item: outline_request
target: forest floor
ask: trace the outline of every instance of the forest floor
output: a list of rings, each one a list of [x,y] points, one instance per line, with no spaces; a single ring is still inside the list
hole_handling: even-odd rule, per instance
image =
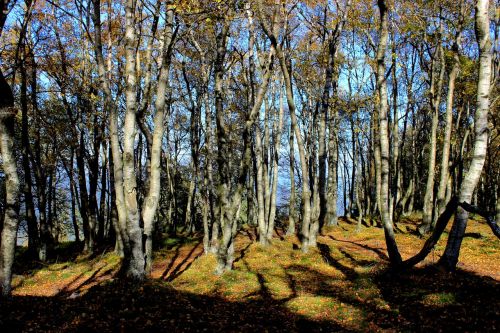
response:
[[[288,332],[301,331],[388,331],[472,331],[483,332],[500,330],[500,244],[484,222],[471,220],[463,243],[458,270],[452,274],[443,272],[433,266],[446,246],[446,233],[425,262],[409,272],[395,273],[388,270],[383,229],[365,226],[358,232],[354,221],[341,219],[338,227],[327,229],[318,240],[318,248],[302,255],[297,237],[285,237],[279,229],[271,247],[264,248],[257,244],[253,229],[243,229],[237,237],[234,270],[221,276],[214,275],[215,259],[212,255],[204,256],[201,238],[175,238],[167,240],[164,248],[157,251],[151,279],[140,285],[129,284],[115,277],[120,259],[110,251],[93,256],[78,256],[69,248],[51,264],[28,267],[21,262],[15,269],[13,298],[0,301],[0,331],[79,331],[83,332],[188,331]],[[419,251],[424,241],[414,234],[419,219],[408,218],[398,224],[397,241],[403,257],[407,258]]]

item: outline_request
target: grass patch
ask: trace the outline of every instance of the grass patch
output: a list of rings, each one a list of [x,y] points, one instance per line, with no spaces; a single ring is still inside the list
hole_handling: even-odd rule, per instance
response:
[[[456,303],[456,297],[454,293],[449,293],[443,292],[441,293],[435,293],[426,295],[422,298],[422,302],[427,305],[435,306],[439,307],[451,305]]]

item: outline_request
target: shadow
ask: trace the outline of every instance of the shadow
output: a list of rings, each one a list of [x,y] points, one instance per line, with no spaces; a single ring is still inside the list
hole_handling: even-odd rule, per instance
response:
[[[361,222],[361,224],[367,228],[372,227],[372,224],[370,223],[368,223],[369,218],[368,220],[364,218],[363,218]]]
[[[358,273],[353,269],[342,264],[331,256],[330,248],[328,245],[321,243],[317,243],[317,246],[324,261],[329,265],[333,267],[341,272],[350,280],[354,280],[358,275]]]
[[[344,216],[339,216],[338,219],[339,225],[341,222],[343,223],[351,225],[356,225],[357,223],[358,222],[354,219],[350,217]]]
[[[411,235],[416,236],[419,238],[424,238],[418,231],[418,227],[408,226],[406,229],[406,233]]]
[[[371,266],[376,264],[375,261],[369,260],[362,260],[356,259],[348,252],[341,248],[337,248],[338,251],[342,253],[345,257],[355,264],[359,266]]]
[[[180,250],[179,250],[181,245],[179,244],[175,246],[175,251],[174,255],[171,259],[169,263],[164,271],[161,276],[161,279],[164,279],[170,271],[172,268],[175,262],[179,256],[180,252]]]
[[[243,259],[247,251],[253,243],[252,241],[251,243],[249,243],[243,248],[239,251],[239,256],[236,258],[235,259],[233,263],[237,263],[239,261]]]
[[[74,293],[79,294],[85,287],[90,285],[94,283],[99,283],[99,278],[111,274],[115,269],[110,268],[102,273],[102,269],[106,266],[102,266],[96,270],[86,279],[84,281],[73,287],[73,285],[83,277],[85,273],[80,274],[69,283],[61,290],[59,291],[58,296],[69,296]]]
[[[380,290],[383,298],[391,308],[398,309],[399,314],[406,320],[402,324],[401,331],[418,331],[425,332],[448,331],[490,332],[497,331],[499,322],[498,309],[500,305],[500,282],[488,277],[479,276],[469,272],[458,270],[452,274],[440,271],[435,266],[428,266],[424,268],[415,268],[406,272],[401,272],[396,275],[389,271],[384,271],[374,277],[374,281]]]
[[[394,230],[396,233],[400,233],[403,234],[407,233],[407,231],[402,229],[402,228],[399,223],[398,224],[394,224]]]
[[[270,292],[268,287],[266,286],[264,276],[260,273],[256,273],[257,278],[259,283],[260,288],[258,293],[261,297],[262,299],[266,301],[270,301],[274,299],[273,298]]]
[[[192,265],[193,262],[203,254],[203,251],[198,254],[192,258],[191,257],[196,251],[200,246],[203,243],[200,241],[193,247],[185,258],[170,272],[170,269],[165,271],[162,275],[162,279],[164,279],[169,282],[173,281]],[[174,262],[174,259],[171,261]]]
[[[200,331],[215,332],[303,332],[323,332],[346,331],[346,328],[332,322],[324,321],[316,321],[292,312],[271,297],[264,299],[255,299],[236,302],[227,300],[219,296],[205,296],[176,291],[164,283],[156,281],[147,281],[141,285],[117,280],[110,283],[92,288],[88,293],[76,299],[68,299],[60,297],[14,297],[0,303],[0,330],[5,332],[34,330],[38,332],[56,331],[61,332],[196,332]]]
[[[328,236],[328,237],[334,241],[351,244],[370,251],[375,253],[380,259],[387,261],[389,260],[388,256],[381,250],[377,248],[374,248],[364,244],[360,244],[356,242],[353,241],[341,240],[334,238],[332,235]]]
[[[253,235],[251,230],[249,229],[251,228],[245,228],[247,229],[243,229],[239,232],[242,234],[244,233],[249,239],[252,243],[253,242],[258,238],[254,235]]]
[[[79,262],[78,257],[81,256],[83,248],[83,243],[67,242],[48,247],[47,259],[44,263],[37,259],[33,259],[32,255],[28,252],[26,247],[16,247],[16,251],[13,269],[14,274],[29,276],[38,270],[56,263],[73,262]],[[85,256],[86,260],[89,258]]]
[[[471,232],[469,232],[464,234],[464,238],[470,238],[479,239],[483,238],[483,235],[479,233]]]
[[[447,331],[496,332],[498,327],[498,310],[500,306],[500,282],[459,270],[455,274],[443,273],[431,268],[413,270],[397,274],[384,270],[371,273],[358,273],[335,260],[326,244],[320,244],[319,248],[326,262],[350,276],[348,280],[333,277],[309,265],[293,264],[285,268],[285,279],[292,293],[284,299],[274,299],[271,282],[266,280],[266,273],[250,271],[257,277],[259,288],[254,297],[237,300],[229,300],[219,295],[211,296],[178,291],[160,280],[147,280],[142,284],[133,283],[118,279],[92,287],[88,292],[74,299],[62,294],[52,297],[16,296],[0,301],[0,332],[32,331],[43,332],[181,332],[188,331],[227,332],[329,332],[354,330],[359,331],[391,331],[430,332]],[[323,297],[332,301],[337,315],[348,316],[351,310],[359,312],[357,319],[361,324],[360,328],[354,328],[336,315],[329,320],[314,320],[289,309],[287,302],[300,296]],[[88,280],[98,278],[100,272]],[[346,256],[350,261],[356,258]]]
[[[285,240],[284,235],[284,231],[285,230],[281,229],[281,233],[280,235],[280,230],[279,228],[275,226],[274,229],[274,231],[277,236],[280,240],[280,241],[284,241]]]

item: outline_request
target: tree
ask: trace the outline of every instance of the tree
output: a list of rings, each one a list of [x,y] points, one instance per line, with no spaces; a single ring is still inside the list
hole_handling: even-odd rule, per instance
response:
[[[377,89],[379,101],[378,110],[378,117],[380,137],[380,155],[381,159],[380,166],[381,170],[380,199],[380,209],[388,253],[391,263],[397,267],[402,261],[394,236],[393,224],[390,218],[389,197],[389,146],[388,121],[387,86],[385,72],[385,55],[387,47],[388,33],[388,9],[384,0],[379,0],[378,5],[380,14],[379,33],[379,40],[376,57],[377,65],[376,77],[377,81]]]
[[[3,164],[3,171],[5,175],[5,183],[6,203],[0,242],[0,279],[3,297],[11,294],[12,265],[13,265],[18,223],[19,199],[19,180],[17,171],[16,158],[14,153],[13,144],[16,109],[14,106],[14,99],[12,91],[0,70],[0,147]],[[0,37],[4,26],[9,8],[9,1],[2,0],[0,3]]]
[[[488,118],[490,99],[490,87],[492,60],[489,15],[489,0],[477,0],[475,10],[475,20],[476,38],[479,50],[479,71],[477,85],[477,91],[476,110],[474,122],[474,132],[475,136],[474,141],[473,156],[468,170],[463,179],[459,192],[459,202],[471,203],[473,192],[479,181],[485,160],[487,149],[489,128],[488,127]],[[470,213],[460,206],[457,210],[444,253],[440,260],[440,264],[449,270],[453,270],[457,264],[461,246]]]

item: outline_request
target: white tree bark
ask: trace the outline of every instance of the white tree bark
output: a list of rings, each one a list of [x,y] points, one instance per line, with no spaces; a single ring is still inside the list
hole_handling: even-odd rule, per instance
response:
[[[12,266],[14,258],[17,235],[19,204],[19,178],[18,178],[16,161],[13,149],[14,129],[16,109],[14,107],[14,99],[11,89],[0,70],[0,146],[3,170],[5,177],[5,212],[0,242],[0,276],[1,292],[3,296],[8,296],[11,292]],[[0,1],[0,37],[1,35],[6,18],[9,1]]]
[[[6,205],[1,236],[0,253],[0,279],[2,290],[2,295],[6,296],[11,294],[11,290],[12,266],[13,265],[15,248],[17,236],[19,203],[19,181],[15,157],[13,151],[13,131],[14,123],[13,114],[8,114],[14,109],[0,105],[0,142],[3,170],[5,177],[5,188],[6,196],[5,201]],[[4,80],[2,75],[0,79]]]
[[[164,130],[164,123],[166,104],[166,98],[169,80],[168,80],[171,61],[171,54],[175,36],[173,30],[174,9],[172,6],[172,1],[167,1],[167,8],[166,25],[164,31],[164,35],[161,66],[157,85],[156,100],[155,106],[156,110],[154,121],[154,129],[151,153],[149,183],[149,190],[144,202],[142,213],[142,217],[144,225],[145,246],[144,253],[146,264],[146,273],[150,274],[152,266],[152,256],[153,250],[152,245],[152,241],[154,225],[154,220],[156,213],[160,196],[161,178],[161,161],[162,145]]]
[[[433,228],[438,218],[443,212],[447,202],[446,197],[447,191],[447,185],[449,182],[449,162],[452,130],[454,93],[455,87],[455,82],[460,70],[459,47],[461,39],[461,23],[456,33],[455,40],[452,48],[453,52],[453,63],[452,68],[449,74],[448,89],[446,105],[445,128],[442,156],[440,168],[440,177],[436,199],[435,211],[432,226]]]
[[[474,129],[475,135],[472,161],[466,173],[461,185],[459,193],[459,202],[471,203],[472,195],[481,175],[486,155],[489,131],[488,124],[488,117],[490,98],[490,82],[491,76],[492,58],[490,34],[490,27],[488,11],[489,7],[489,0],[478,0],[476,3],[475,15],[476,37],[479,49],[479,71],[477,87],[477,96]],[[452,227],[450,233],[445,251],[440,261],[443,266],[450,270],[454,269],[458,261],[461,245],[467,224],[469,212],[460,207],[456,211],[454,222]]]

